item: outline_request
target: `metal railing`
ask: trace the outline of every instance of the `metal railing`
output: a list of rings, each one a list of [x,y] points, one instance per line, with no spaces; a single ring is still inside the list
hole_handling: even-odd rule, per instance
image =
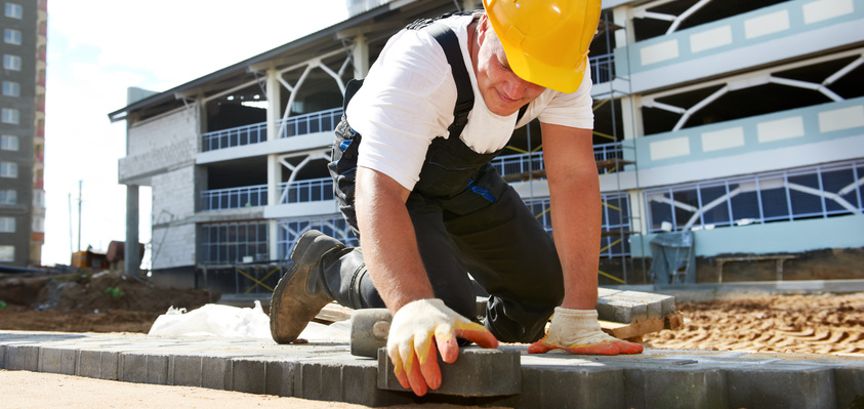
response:
[[[203,142],[202,149],[204,152],[209,151],[253,144],[264,142],[267,140],[267,126],[266,122],[259,123],[209,132],[203,134]]]
[[[544,169],[543,156],[543,152],[506,155],[499,156],[492,160],[491,164],[498,172],[503,177],[514,175],[522,175],[542,170]]]
[[[610,53],[591,57],[589,57],[589,64],[590,62],[592,80],[594,84],[598,84],[611,81],[614,75],[614,62],[615,64],[614,54]]]
[[[267,184],[235,188],[215,189],[202,192],[202,210],[217,210],[264,206],[267,205]]]
[[[279,204],[309,202],[331,200],[334,198],[333,191],[333,182],[330,177],[296,181],[290,184],[286,183],[281,183],[279,187],[280,197]]]
[[[594,148],[594,152],[595,160],[600,161],[619,159],[623,159],[623,142],[611,142],[613,143],[599,144],[595,144],[593,148]]]
[[[278,123],[277,128],[280,129],[280,138],[284,138],[301,135],[319,132],[325,132],[334,130],[342,117],[343,111],[341,107],[292,117]]]

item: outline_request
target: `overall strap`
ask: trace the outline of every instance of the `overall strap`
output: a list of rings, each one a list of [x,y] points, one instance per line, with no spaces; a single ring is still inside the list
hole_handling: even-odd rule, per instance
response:
[[[469,114],[474,104],[474,94],[467,69],[465,65],[461,49],[456,35],[450,28],[443,24],[439,23],[433,23],[424,28],[432,35],[442,48],[450,66],[457,90],[457,98],[453,113],[454,113],[454,120],[448,128],[449,134],[448,140],[452,141],[459,140],[459,137],[467,123]]]

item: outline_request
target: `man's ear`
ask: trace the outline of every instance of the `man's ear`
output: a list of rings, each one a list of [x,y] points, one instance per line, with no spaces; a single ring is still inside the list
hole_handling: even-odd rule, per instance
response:
[[[487,34],[487,30],[491,30],[491,26],[489,23],[488,17],[484,12],[480,17],[478,23],[478,42],[481,43],[485,41]]]

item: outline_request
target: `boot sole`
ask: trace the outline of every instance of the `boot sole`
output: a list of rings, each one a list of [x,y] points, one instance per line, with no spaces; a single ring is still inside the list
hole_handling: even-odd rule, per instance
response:
[[[312,257],[316,254],[320,256],[323,252],[312,251],[317,235],[309,235],[303,234],[292,252],[291,259],[295,262],[279,281],[273,293],[270,312],[270,328],[273,339],[280,344],[290,343],[296,339],[303,330],[314,318],[322,308],[332,301],[329,295],[320,293],[324,289],[318,288],[319,293],[311,294],[307,291],[310,274],[314,274],[319,261]],[[307,257],[296,258],[298,254]]]

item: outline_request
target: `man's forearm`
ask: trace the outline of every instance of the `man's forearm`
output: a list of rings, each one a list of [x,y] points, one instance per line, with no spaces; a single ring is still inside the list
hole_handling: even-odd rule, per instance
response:
[[[545,124],[541,124],[544,144],[544,154],[550,191],[553,226],[553,234],[564,274],[565,296],[562,306],[566,308],[585,309],[596,309],[601,222],[601,198],[599,190],[599,180],[594,159],[590,130]]]
[[[599,249],[601,225],[601,199],[596,174],[591,177],[582,177],[582,185],[577,189],[561,185],[558,189],[550,186],[554,238],[564,273],[565,297],[562,306],[566,308],[591,309],[596,308],[598,282],[597,273],[599,266]]]
[[[357,174],[357,182],[355,205],[365,263],[374,281],[380,295],[390,311],[394,313],[405,304],[418,299],[435,297],[420,256],[414,229],[405,204],[409,192],[388,176],[367,168],[359,167]]]

